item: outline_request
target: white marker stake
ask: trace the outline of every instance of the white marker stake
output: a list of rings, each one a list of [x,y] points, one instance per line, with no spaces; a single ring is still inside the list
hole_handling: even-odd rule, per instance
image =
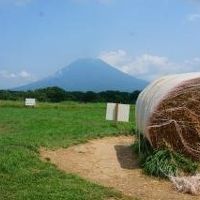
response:
[[[36,106],[36,99],[32,98],[26,98],[25,101],[25,106],[29,107],[33,107]]]
[[[116,103],[107,103],[106,118],[106,120],[116,120]]]
[[[130,109],[130,105],[126,104],[119,104],[118,107],[117,121],[124,122],[129,122],[129,117]]]
[[[126,104],[111,103],[107,103],[106,118],[106,120],[110,120],[124,122],[129,122],[130,105]]]

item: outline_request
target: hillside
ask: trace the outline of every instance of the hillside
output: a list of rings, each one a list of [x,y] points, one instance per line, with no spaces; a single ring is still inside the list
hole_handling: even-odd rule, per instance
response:
[[[32,90],[52,86],[56,86],[64,89],[70,91],[94,91],[96,92],[108,90],[131,91],[143,89],[147,84],[147,82],[136,78],[120,71],[108,64],[99,59],[79,59],[69,65],[56,73],[55,74],[44,79],[24,86],[17,88],[17,90]]]

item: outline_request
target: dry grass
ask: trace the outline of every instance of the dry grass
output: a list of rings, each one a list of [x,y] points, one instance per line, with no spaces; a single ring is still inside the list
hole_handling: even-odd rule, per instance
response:
[[[194,195],[199,195],[200,191],[200,174],[198,174],[194,176],[182,177],[175,177],[171,176],[170,179],[171,181],[179,192],[186,193]]]

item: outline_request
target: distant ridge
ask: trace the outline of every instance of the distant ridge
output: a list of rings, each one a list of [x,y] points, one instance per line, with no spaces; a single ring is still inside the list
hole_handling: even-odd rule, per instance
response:
[[[67,66],[53,75],[46,78],[42,80],[20,87],[16,88],[16,90],[33,90],[47,87],[56,86],[64,89],[68,91],[93,91],[97,92],[101,91],[112,90],[125,91],[130,92],[136,90],[142,90],[147,84],[147,82],[129,75],[118,70],[112,66],[99,59],[78,59]]]

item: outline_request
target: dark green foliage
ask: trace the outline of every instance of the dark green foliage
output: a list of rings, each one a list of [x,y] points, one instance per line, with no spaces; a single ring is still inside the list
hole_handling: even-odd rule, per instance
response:
[[[197,171],[198,167],[198,163],[195,162],[181,154],[180,154],[169,149],[157,150],[153,150],[151,146],[147,140],[141,136],[141,140],[136,142],[133,146],[134,151],[139,154],[140,163],[145,173],[155,176],[160,177],[166,177],[174,175],[174,176],[187,173],[193,174]]]
[[[46,93],[47,101],[52,102],[60,102],[65,100],[65,94],[66,96],[65,90],[62,89],[57,87],[50,87],[42,90],[46,90]]]
[[[197,171],[199,166],[198,167],[198,163],[191,160],[191,159],[184,156],[182,154],[176,153],[173,152],[173,156],[176,161],[178,168],[181,168],[183,172],[187,173],[191,173],[193,174]]]
[[[159,150],[161,151],[157,151],[153,152],[153,154],[147,157],[146,160],[143,165],[144,170],[147,174],[156,176],[160,177],[164,177],[170,175],[176,175],[178,169],[177,169],[175,161],[173,159],[171,152],[170,152],[167,150]]]
[[[86,102],[107,102],[126,103],[133,104],[135,103],[140,92],[141,91],[135,91],[131,93],[126,92],[114,91],[108,91],[96,93],[91,91],[85,92],[69,92],[57,87],[48,87],[48,88],[33,90],[35,91],[18,91],[0,90],[0,99],[3,100],[23,100],[28,97],[32,98],[36,98],[38,101],[45,102],[56,102],[67,101]]]
[[[87,92],[83,95],[82,100],[84,102],[97,102],[98,100],[98,94],[94,92],[90,91]]]
[[[167,150],[158,150],[154,151],[152,155],[147,157],[147,158],[143,165],[144,171],[148,174],[160,177],[176,176],[181,174],[184,173],[189,173],[194,174],[196,171],[198,167],[198,164],[178,153],[165,149]]]

